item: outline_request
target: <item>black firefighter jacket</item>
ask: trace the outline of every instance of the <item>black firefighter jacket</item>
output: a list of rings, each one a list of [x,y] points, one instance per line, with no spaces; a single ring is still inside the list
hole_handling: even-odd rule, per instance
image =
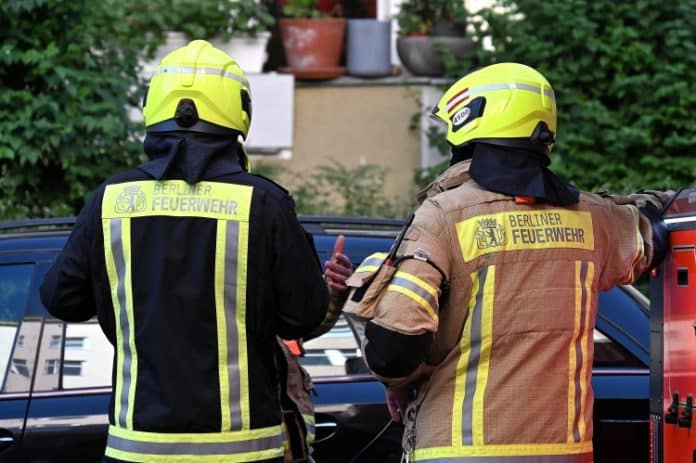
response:
[[[264,178],[243,172],[235,158],[209,154],[202,166],[192,162],[175,149],[165,156],[109,179],[96,190],[82,210],[64,250],[46,276],[41,288],[42,301],[51,314],[66,321],[84,321],[95,315],[115,351],[113,368],[114,388],[109,414],[110,424],[106,456],[125,461],[252,461],[283,456],[283,444],[277,374],[274,362],[275,336],[299,339],[322,321],[329,301],[315,249],[296,218],[293,203],[286,191]],[[197,182],[187,184],[186,177],[193,177]]]

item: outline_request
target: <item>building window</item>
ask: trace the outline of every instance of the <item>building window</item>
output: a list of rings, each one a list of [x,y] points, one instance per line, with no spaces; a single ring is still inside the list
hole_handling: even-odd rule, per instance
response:
[[[19,335],[16,343],[17,347],[23,347],[24,345],[24,340],[25,336],[23,335]]]
[[[85,338],[83,337],[66,337],[65,348],[66,349],[72,349],[76,350],[85,348]]]
[[[47,359],[45,363],[44,374],[48,375],[52,375],[57,374],[58,370],[58,359]]]
[[[60,335],[51,335],[50,341],[49,343],[49,347],[54,348],[60,347],[61,343],[62,336]]]
[[[63,374],[66,376],[83,376],[84,371],[84,367],[85,361],[79,361],[65,360],[63,366]]]
[[[12,364],[11,371],[21,376],[27,377],[31,376],[27,365],[27,361],[24,359],[12,359]]]

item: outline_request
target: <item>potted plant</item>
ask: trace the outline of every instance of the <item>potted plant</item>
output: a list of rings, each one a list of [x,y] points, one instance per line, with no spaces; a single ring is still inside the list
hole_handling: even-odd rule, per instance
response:
[[[292,73],[298,78],[313,79],[323,79],[337,77],[345,73],[345,68],[340,66],[341,55],[343,50],[346,24],[345,18],[336,16],[337,12],[329,12],[319,9],[317,0],[286,0],[282,6],[282,17],[279,21],[281,36],[286,59],[288,66],[279,70]]]
[[[381,19],[376,17],[376,2],[365,0],[342,0],[343,12],[347,19],[346,40],[346,66],[348,75],[363,77],[379,77],[391,75],[391,67],[392,23],[391,19]]]
[[[395,18],[398,25],[397,52],[402,63],[413,75],[440,76],[444,74],[444,63],[442,57],[443,53],[451,53],[455,58],[460,59],[466,56],[473,48],[473,42],[466,37],[466,24],[468,13],[462,0],[405,0],[400,4],[400,9]]]
[[[173,49],[195,39],[204,39],[209,41],[215,46],[225,51],[234,58],[245,72],[252,73],[261,72],[266,56],[266,49],[275,20],[265,3],[260,0],[170,0],[170,27],[172,31],[168,33],[169,47]]]

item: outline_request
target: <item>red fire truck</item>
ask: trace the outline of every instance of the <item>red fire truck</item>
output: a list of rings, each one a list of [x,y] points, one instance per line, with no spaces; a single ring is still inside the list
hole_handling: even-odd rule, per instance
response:
[[[664,220],[670,234],[670,249],[664,261],[653,273],[651,280],[651,308],[650,331],[651,361],[650,396],[650,463],[696,463],[696,432],[692,418],[692,413],[696,396],[696,189],[684,189],[677,193],[665,212]]]

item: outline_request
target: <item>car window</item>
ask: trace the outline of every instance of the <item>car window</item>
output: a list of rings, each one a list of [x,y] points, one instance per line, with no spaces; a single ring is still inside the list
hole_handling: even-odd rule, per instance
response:
[[[369,372],[363,361],[357,341],[343,314],[331,330],[320,337],[304,342],[305,355],[300,358],[300,362],[313,378],[329,376],[339,376],[365,373]]]
[[[113,355],[113,348],[103,333],[100,326],[95,318],[87,322],[81,323],[66,323],[65,340],[63,347],[63,360],[62,383],[64,389],[105,386],[111,385],[111,374]]]
[[[36,341],[40,327],[40,322],[27,320],[20,324],[24,314],[29,294],[29,290],[34,270],[34,264],[0,265],[0,391],[5,392],[27,391],[30,385]]]
[[[95,317],[87,322],[73,323],[66,323],[53,319],[46,321],[44,328],[35,381],[35,390],[40,391],[111,386],[111,370],[113,355],[113,348],[104,335]]]
[[[594,333],[594,358],[593,367],[646,367],[641,361],[625,348],[608,337],[595,328]]]

